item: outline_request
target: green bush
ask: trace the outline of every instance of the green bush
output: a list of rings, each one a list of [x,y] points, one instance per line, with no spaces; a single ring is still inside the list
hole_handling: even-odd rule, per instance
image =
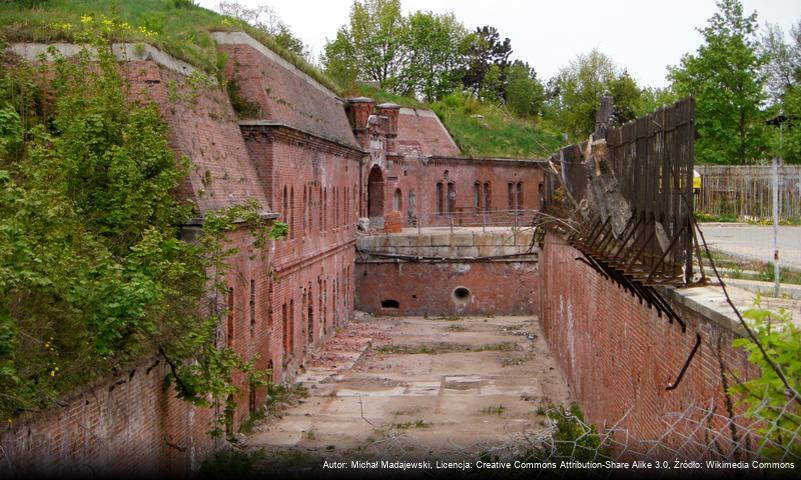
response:
[[[239,370],[258,385],[262,376],[232,350],[215,348],[219,311],[209,312],[204,300],[209,284],[219,282],[221,277],[207,277],[208,272],[224,275],[226,258],[233,252],[223,247],[222,239],[239,218],[251,225],[257,247],[263,246],[269,233],[259,218],[260,205],[249,204],[218,212],[208,212],[202,237],[194,244],[180,240],[178,227],[196,214],[191,205],[178,202],[171,195],[188,173],[188,161],[177,162],[169,143],[167,127],[154,104],[132,102],[110,46],[110,36],[103,27],[81,38],[97,50],[93,55],[86,49],[74,58],[64,59],[52,48],[47,59],[37,67],[0,58],[0,115],[6,121],[0,131],[0,376],[0,414],[9,419],[19,412],[47,407],[58,398],[93,379],[116,371],[147,354],[159,354],[173,369],[169,379],[178,395],[199,405],[210,405],[238,392],[231,376]]]

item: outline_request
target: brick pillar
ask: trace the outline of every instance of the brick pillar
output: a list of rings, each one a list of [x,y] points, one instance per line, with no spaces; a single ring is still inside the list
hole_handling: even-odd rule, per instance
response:
[[[384,132],[386,136],[385,148],[387,153],[394,153],[396,150],[396,140],[398,132],[398,119],[400,107],[399,105],[392,103],[384,103],[377,106],[378,114],[387,119],[385,123],[385,130]]]
[[[357,139],[362,148],[367,149],[370,144],[368,120],[373,111],[375,104],[374,100],[367,97],[349,98],[350,110],[350,117],[353,129]]]

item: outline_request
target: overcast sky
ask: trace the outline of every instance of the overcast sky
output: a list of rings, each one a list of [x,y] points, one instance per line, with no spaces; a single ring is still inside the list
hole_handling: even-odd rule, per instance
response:
[[[642,86],[665,86],[666,65],[677,65],[684,53],[696,51],[703,37],[694,29],[704,25],[716,9],[715,0],[663,0],[659,1],[607,0],[599,2],[572,0],[539,1],[525,0],[401,0],[404,11],[428,10],[438,13],[452,12],[470,29],[484,25],[494,25],[503,37],[510,37],[513,49],[512,57],[526,61],[535,69],[542,80],[547,80],[578,54],[597,48],[612,57],[619,66],[625,67]],[[270,5],[291,28],[311,49],[316,59],[328,39],[334,38],[338,29],[348,21],[352,0],[234,0],[241,4],[251,6]],[[801,17],[801,0],[743,0],[746,15],[756,9],[760,26],[766,22],[777,23],[787,32]],[[216,10],[220,0],[198,0],[202,6]]]

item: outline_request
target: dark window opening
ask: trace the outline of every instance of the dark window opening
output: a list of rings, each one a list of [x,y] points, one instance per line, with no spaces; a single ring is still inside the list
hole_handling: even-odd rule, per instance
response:
[[[255,385],[251,384],[250,386],[249,397],[249,410],[250,414],[255,412],[257,408],[257,404],[256,389]]]
[[[451,182],[447,184],[447,213],[453,213],[455,209],[455,198],[456,200],[455,184]]]
[[[470,289],[468,289],[464,287],[459,287],[454,290],[453,294],[456,299],[461,300],[465,300],[469,298],[471,294],[469,290]]]
[[[232,347],[234,338],[234,292],[233,287],[229,287],[228,293],[227,306],[227,343],[228,347]]]
[[[250,299],[249,303],[250,311],[250,333],[253,337],[255,333],[256,321],[256,297],[255,280],[250,279]]]
[[[399,303],[397,300],[391,299],[386,299],[381,302],[381,304],[382,308],[389,309],[398,309],[399,307]]]

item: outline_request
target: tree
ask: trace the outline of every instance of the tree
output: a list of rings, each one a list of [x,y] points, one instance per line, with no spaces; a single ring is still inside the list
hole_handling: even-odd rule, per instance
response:
[[[779,153],[785,162],[797,164],[801,163],[801,20],[790,29],[790,42],[786,42],[784,33],[778,25],[766,25],[760,44],[760,53],[766,57],[763,72],[766,77],[766,86],[772,107],[769,111],[770,117],[782,112],[788,120],[784,125],[782,139],[776,129],[769,129],[773,151]]]
[[[496,27],[485,26],[476,29],[465,41],[466,66],[462,78],[462,83],[466,89],[478,96],[481,92],[483,86],[486,95],[485,77],[491,73],[491,69],[494,65],[496,70],[492,74],[497,77],[496,86],[498,86],[497,97],[503,97],[502,85],[506,83],[506,70],[509,65],[508,59],[512,51],[510,38],[505,38],[502,42]]]
[[[402,72],[409,60],[408,37],[408,20],[401,15],[400,0],[355,0],[351,10],[349,24],[340,28],[335,39],[326,44],[321,61],[329,75],[344,85],[349,85],[358,80],[370,80],[379,82],[384,88],[395,92]]]
[[[615,125],[621,125],[635,119],[637,116],[642,96],[642,91],[626,70],[622,72],[607,85],[607,91],[611,94],[614,99],[614,104],[612,114],[612,123]]]
[[[615,106],[613,112],[613,122],[622,123],[635,118],[640,100],[640,90],[625,70],[621,71],[614,63],[610,57],[594,49],[587,54],[580,55],[567,66],[561,69],[555,78],[549,81],[548,90],[548,108],[557,125],[575,139],[579,140],[584,139],[594,130],[596,113],[599,107],[600,97],[605,94],[615,95]]]
[[[335,39],[327,43],[321,60],[328,74],[344,85],[352,85],[356,80],[376,81],[384,89],[399,95],[414,96],[430,102],[452,91],[459,81],[464,57],[462,50],[467,32],[463,25],[451,14],[438,15],[431,12],[417,11],[405,17],[401,15],[399,0],[366,0],[363,4],[357,0],[353,5],[349,24],[340,28]]]
[[[538,79],[534,70],[528,64],[516,59],[509,68],[507,76],[507,83],[505,91],[507,105],[516,115],[524,117],[529,117],[538,115],[542,110],[544,99],[544,86]]]
[[[649,114],[664,106],[669,105],[675,102],[680,98],[678,94],[669,87],[663,88],[645,87],[641,92],[639,107],[636,112],[637,117]]]
[[[710,18],[706,27],[699,30],[705,39],[695,55],[686,54],[682,59],[680,67],[670,67],[669,77],[672,81],[674,90],[682,96],[692,94],[696,99],[696,125],[699,135],[695,150],[697,158],[702,162],[725,164],[737,164],[756,163],[762,159],[766,148],[766,135],[765,116],[760,108],[766,98],[764,93],[765,77],[762,73],[763,60],[756,50],[755,30],[757,23],[756,12],[744,17],[742,5],[739,0],[722,0],[717,3],[719,11]]]
[[[774,104],[781,102],[787,90],[798,84],[801,76],[801,19],[797,24],[791,27],[789,44],[785,39],[785,34],[779,25],[766,24],[759,42],[759,52],[764,58],[763,74],[766,78],[766,88],[768,92],[770,102]]]
[[[294,35],[288,25],[286,25],[277,13],[272,7],[265,5],[253,8],[249,8],[236,2],[220,2],[219,7],[220,14],[232,17],[247,23],[271,36],[281,47],[309,61],[311,56],[308,46],[298,37]]]
[[[402,80],[398,82],[398,93],[406,95],[411,93],[429,102],[440,98],[453,90],[459,81],[459,72],[463,64],[462,49],[467,32],[463,25],[451,14],[437,15],[431,12],[422,12],[418,11],[410,15],[407,20],[409,28],[405,44],[409,51],[409,61],[401,76]]]

